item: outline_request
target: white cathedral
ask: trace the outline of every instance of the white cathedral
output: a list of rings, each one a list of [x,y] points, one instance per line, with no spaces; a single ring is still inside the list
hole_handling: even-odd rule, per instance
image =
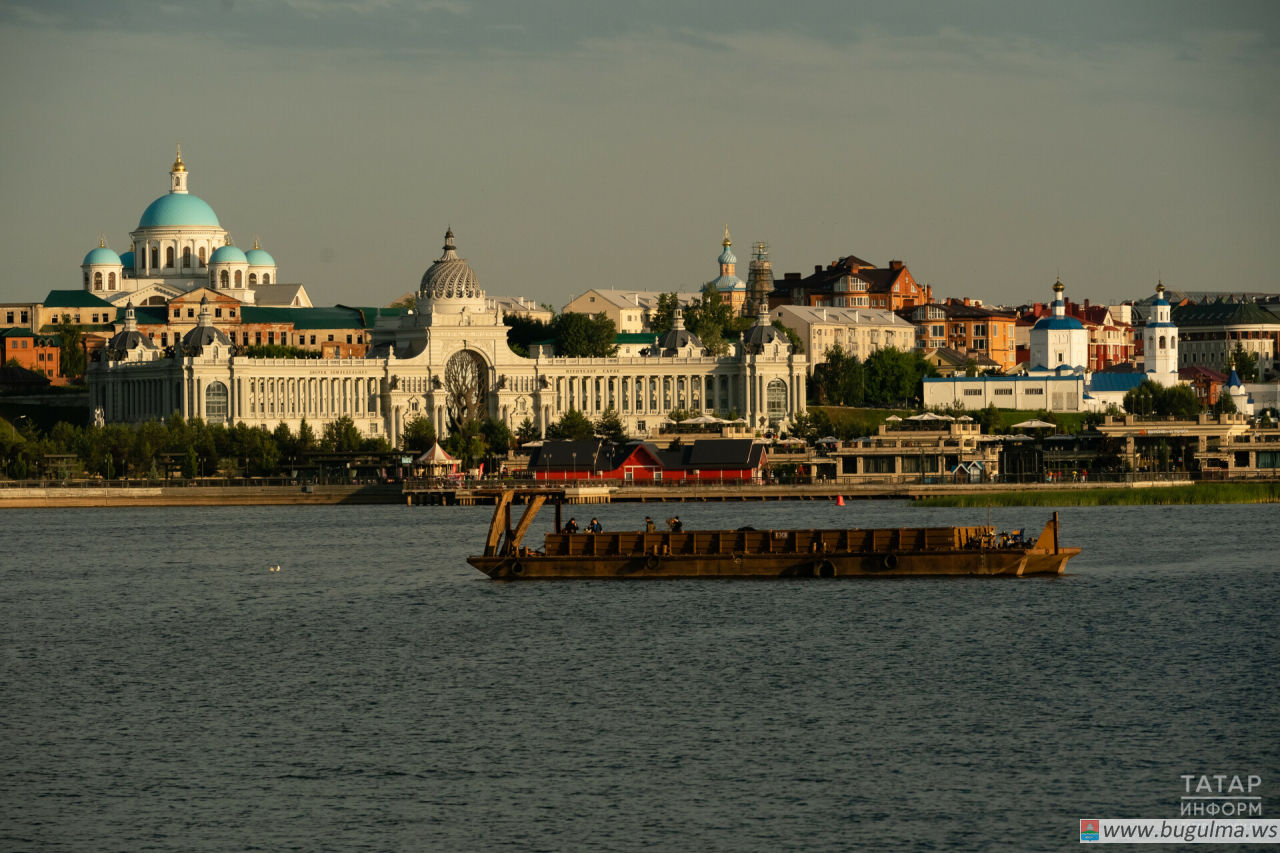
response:
[[[273,285],[280,284],[275,259],[254,240],[254,247],[246,252],[235,246],[210,205],[188,190],[189,175],[179,149],[171,169],[169,192],[155,199],[142,213],[137,228],[130,233],[131,248],[121,255],[109,248],[104,237],[85,257],[82,264],[82,288],[115,304],[162,305],[174,297],[205,287],[224,292],[245,303],[275,304]],[[309,306],[304,296],[302,301],[282,303]]]
[[[522,357],[510,349],[500,307],[485,295],[471,266],[457,254],[453,230],[446,232],[443,253],[423,274],[412,312],[376,316],[370,330],[372,342],[367,357],[338,359],[255,359],[239,354],[203,303],[197,325],[165,351],[138,330],[132,305],[144,295],[149,301],[207,286],[252,301],[252,286],[274,280],[275,264],[255,264],[251,252],[224,262],[225,236],[208,206],[186,193],[186,172],[180,156],[173,166],[171,192],[152,204],[134,234],[134,255],[107,269],[86,259],[86,281],[95,293],[98,273],[133,271],[116,282],[132,286],[114,299],[125,304],[123,327],[90,365],[87,375],[92,406],[109,422],[163,418],[174,412],[211,422],[297,429],[304,418],[315,427],[348,415],[364,435],[397,442],[408,420],[428,417],[439,435],[448,434],[458,423],[493,416],[515,431],[527,418],[544,436],[548,426],[572,409],[594,419],[612,408],[630,435],[654,434],[672,409],[737,415],[751,428],[783,429],[805,408],[806,360],[770,322],[765,311],[725,356],[712,355],[679,323],[642,356],[609,358]]]

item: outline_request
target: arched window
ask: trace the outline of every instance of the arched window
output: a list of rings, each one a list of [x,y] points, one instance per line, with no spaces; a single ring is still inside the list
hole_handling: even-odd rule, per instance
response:
[[[1162,335],[1159,339],[1158,347],[1162,350],[1166,348],[1166,337]]]
[[[768,419],[772,422],[780,421],[785,416],[787,408],[787,387],[785,382],[778,377],[769,382],[766,388],[766,407]]]
[[[113,271],[108,274],[108,290],[112,291],[116,290],[116,275]]]
[[[90,279],[88,271],[84,271],[83,276],[83,281],[85,289],[89,289],[90,283]]]
[[[242,271],[238,270],[235,273],[235,287],[240,288],[243,286]]]
[[[219,381],[214,381],[207,386],[205,404],[206,423],[225,423],[227,419],[229,396],[227,386]]]
[[[159,248],[153,245],[150,249],[150,264],[151,268],[159,268]]]
[[[257,284],[257,273],[250,273],[248,277],[248,283],[251,287]]]
[[[263,273],[263,284],[271,284],[271,278],[269,273]]]
[[[201,246],[198,251],[199,266],[203,268],[206,266],[206,247]]]
[[[103,282],[102,272],[94,272],[94,290],[102,290]]]
[[[190,268],[192,264],[192,252],[191,247],[188,246],[183,248],[183,268]]]
[[[175,249],[171,246],[166,248],[166,268],[173,268],[175,264]]]
[[[229,285],[229,273],[226,269],[220,271],[219,276],[219,283],[222,288],[227,288]]]

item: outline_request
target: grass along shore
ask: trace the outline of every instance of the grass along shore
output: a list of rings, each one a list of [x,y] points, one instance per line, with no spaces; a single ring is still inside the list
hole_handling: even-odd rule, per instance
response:
[[[918,500],[915,505],[938,507],[1029,506],[1181,505],[1264,503],[1280,503],[1280,483],[1212,483],[1129,489],[1105,488],[1058,490],[1014,491],[929,497]]]

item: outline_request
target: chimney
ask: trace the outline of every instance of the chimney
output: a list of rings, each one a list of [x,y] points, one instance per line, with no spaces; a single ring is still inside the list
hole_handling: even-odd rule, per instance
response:
[[[820,273],[824,270],[823,269],[822,265],[818,264],[817,263],[814,267],[815,274],[816,273]]]
[[[964,297],[963,300],[963,305],[965,306],[969,306],[971,305],[971,301],[970,297]]]
[[[900,260],[890,260],[890,268],[895,271],[902,270],[904,266],[904,262]]]

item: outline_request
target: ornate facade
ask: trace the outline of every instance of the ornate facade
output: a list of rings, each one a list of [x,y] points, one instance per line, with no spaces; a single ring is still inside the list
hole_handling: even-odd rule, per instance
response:
[[[154,348],[138,331],[132,308],[126,310],[126,325],[87,372],[92,402],[106,421],[131,421],[164,417],[175,411],[207,421],[273,428],[282,421],[295,430],[304,418],[315,427],[348,415],[365,435],[397,440],[409,419],[428,416],[441,436],[466,420],[487,416],[500,419],[514,430],[527,418],[542,432],[572,408],[593,419],[612,408],[632,435],[652,433],[672,409],[739,415],[752,427],[782,427],[804,409],[806,363],[772,327],[764,314],[724,358],[709,355],[693,337],[656,347],[651,355],[615,358],[523,358],[510,350],[499,305],[485,296],[470,265],[457,255],[453,232],[446,233],[443,255],[424,273],[412,313],[376,318],[367,357],[328,359],[251,359],[237,354],[235,344],[214,326],[208,301],[201,305],[198,324],[170,349]]]

